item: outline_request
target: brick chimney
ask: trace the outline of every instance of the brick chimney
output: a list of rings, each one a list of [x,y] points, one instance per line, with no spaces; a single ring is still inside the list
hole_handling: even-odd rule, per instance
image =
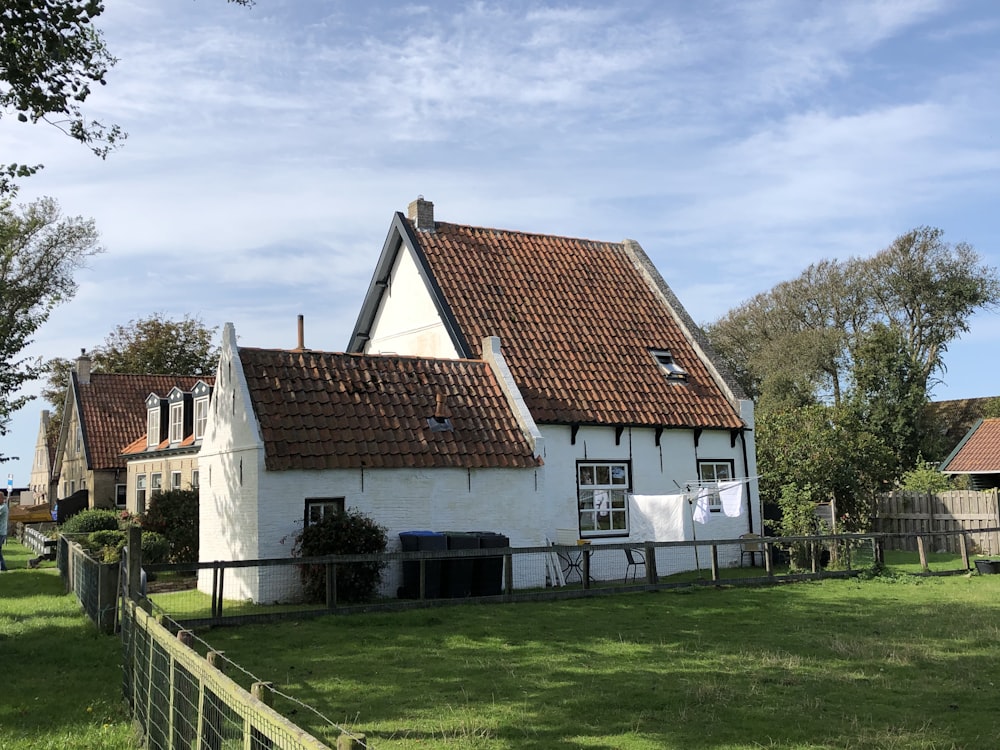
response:
[[[434,202],[426,201],[421,194],[416,200],[411,202],[408,207],[408,218],[413,221],[416,229],[420,231],[435,232],[434,211]]]
[[[76,370],[78,383],[82,385],[90,384],[92,360],[86,353],[85,349],[81,349],[81,354],[76,361]]]

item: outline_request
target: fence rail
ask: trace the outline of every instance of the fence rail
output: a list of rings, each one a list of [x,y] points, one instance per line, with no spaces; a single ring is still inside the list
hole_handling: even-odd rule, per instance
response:
[[[998,504],[998,490],[987,491],[953,491],[937,493],[925,493],[896,491],[880,496],[874,521],[875,531],[893,535],[896,545],[892,549],[916,551],[916,535],[933,536],[932,546],[936,551],[958,553],[958,536],[949,532],[963,531],[968,534],[966,538],[972,552],[977,554],[994,555],[1000,554],[1000,508]]]

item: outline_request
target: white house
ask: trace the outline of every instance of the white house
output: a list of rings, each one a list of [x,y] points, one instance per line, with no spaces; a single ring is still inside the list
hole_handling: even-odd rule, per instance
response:
[[[238,347],[231,324],[226,326],[211,414],[201,454],[201,559],[248,559],[290,554],[290,537],[314,514],[341,507],[358,508],[390,528],[391,537],[410,529],[487,529],[507,535],[514,546],[537,545],[568,536],[593,543],[732,538],[762,529],[753,434],[753,407],[713,357],[705,339],[636,242],[610,243],[435,222],[433,204],[420,198],[394,217],[345,355],[297,349],[267,350]],[[271,600],[258,581],[248,576],[226,595]],[[716,492],[723,480],[739,480],[737,495]],[[451,430],[435,430],[443,408],[451,411]],[[692,514],[700,485],[706,487],[696,524]],[[673,555],[660,571],[692,565]],[[722,564],[739,562],[736,547]]]

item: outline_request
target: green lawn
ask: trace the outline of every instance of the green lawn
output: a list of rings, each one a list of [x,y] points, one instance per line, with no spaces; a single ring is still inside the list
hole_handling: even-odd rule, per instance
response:
[[[696,588],[595,599],[508,605],[475,605],[218,629],[203,634],[209,643],[252,672],[356,732],[364,732],[376,748],[713,748],[896,748],[901,749],[992,748],[1000,734],[1000,713],[994,709],[1000,683],[1000,576],[962,576],[829,580],[763,588]],[[276,705],[320,737],[325,730],[310,714],[279,699]]]
[[[51,562],[38,570],[27,570],[27,562],[35,553],[10,540],[3,550],[10,572],[0,573],[0,658],[3,662],[3,680],[0,686],[0,750],[114,750],[136,747],[122,700],[121,640],[100,634],[81,609],[73,594],[65,594],[63,585]]]

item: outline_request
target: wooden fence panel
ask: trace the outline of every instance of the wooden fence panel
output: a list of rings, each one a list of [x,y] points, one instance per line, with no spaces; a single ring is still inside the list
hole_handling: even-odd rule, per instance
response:
[[[883,494],[879,497],[874,526],[875,531],[892,534],[921,534],[933,536],[934,532],[962,530],[968,531],[972,554],[1000,555],[1000,534],[993,532],[975,533],[981,529],[1000,527],[1000,512],[997,489],[987,491],[960,490],[933,494],[898,491]],[[959,552],[956,536],[938,538],[931,542],[933,551]],[[915,551],[915,539],[911,538],[887,541],[889,548]]]

